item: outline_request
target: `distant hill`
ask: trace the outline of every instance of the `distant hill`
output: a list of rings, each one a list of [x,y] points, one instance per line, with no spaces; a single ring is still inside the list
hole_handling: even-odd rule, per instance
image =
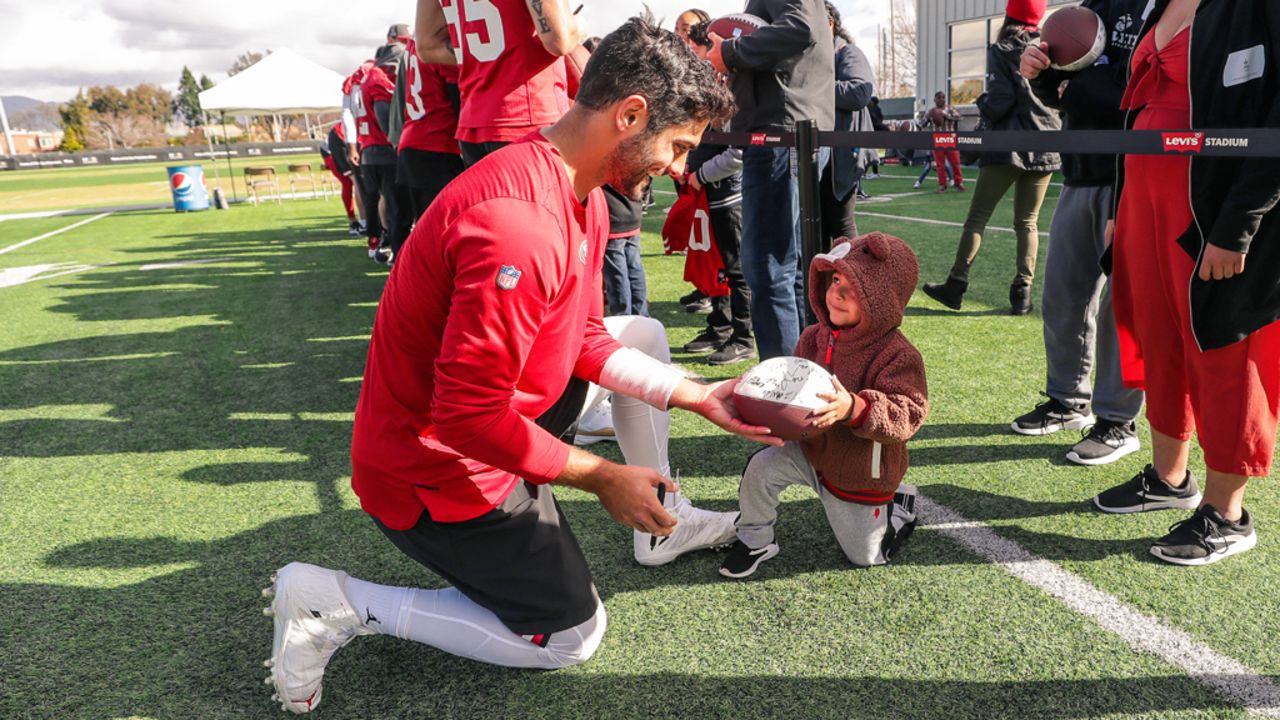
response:
[[[60,130],[58,111],[58,103],[50,103],[24,96],[3,96],[2,98],[11,129],[20,129],[54,131]]]

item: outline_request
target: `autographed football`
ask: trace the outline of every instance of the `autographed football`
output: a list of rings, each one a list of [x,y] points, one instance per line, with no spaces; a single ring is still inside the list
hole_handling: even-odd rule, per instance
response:
[[[754,367],[741,377],[734,391],[734,403],[742,419],[750,424],[767,427],[777,436],[787,440],[806,439],[813,430],[809,425],[814,411],[829,403],[817,394],[831,394],[836,391],[831,374],[819,365],[803,358],[784,356],[767,360]]]

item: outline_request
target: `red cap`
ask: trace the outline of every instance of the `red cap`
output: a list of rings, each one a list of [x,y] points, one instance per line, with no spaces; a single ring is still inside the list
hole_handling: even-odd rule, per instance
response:
[[[1038,27],[1046,11],[1047,0],[1008,0],[1005,16],[1033,27]]]

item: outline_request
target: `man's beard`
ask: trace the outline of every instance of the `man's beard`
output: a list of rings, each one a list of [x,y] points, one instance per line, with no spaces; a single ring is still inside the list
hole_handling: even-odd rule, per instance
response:
[[[634,201],[641,201],[650,178],[649,168],[654,164],[648,158],[648,147],[643,137],[636,137],[625,141],[612,151],[607,160],[606,175],[606,182],[628,198]]]

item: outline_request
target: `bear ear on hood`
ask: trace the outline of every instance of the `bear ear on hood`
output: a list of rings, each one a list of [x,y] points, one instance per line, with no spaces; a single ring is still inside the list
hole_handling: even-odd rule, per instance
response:
[[[874,232],[866,235],[866,241],[867,247],[872,255],[879,261],[883,261],[889,258],[892,253],[892,247],[888,239],[881,232]]]

